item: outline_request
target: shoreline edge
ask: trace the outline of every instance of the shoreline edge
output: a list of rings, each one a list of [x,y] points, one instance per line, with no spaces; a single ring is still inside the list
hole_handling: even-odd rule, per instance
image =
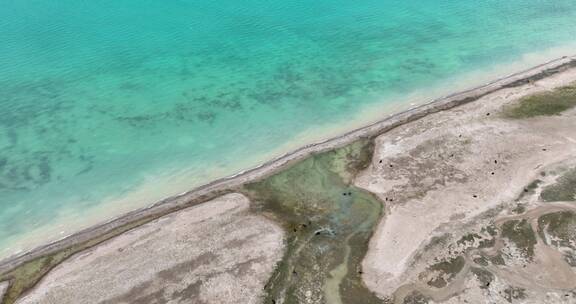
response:
[[[467,90],[454,93],[422,104],[404,111],[392,114],[378,121],[363,127],[355,129],[338,136],[322,141],[306,145],[265,162],[260,165],[233,175],[215,180],[184,193],[166,198],[146,207],[140,208],[91,227],[86,228],[60,239],[24,252],[15,254],[0,260],[0,274],[8,272],[25,263],[109,233],[118,228],[145,219],[153,220],[160,217],[206,201],[213,197],[232,191],[237,187],[247,182],[254,181],[273,174],[284,168],[313,154],[322,152],[343,146],[362,138],[368,138],[377,136],[397,127],[416,120],[428,115],[449,109],[478,100],[482,97],[503,89],[515,87],[559,73],[576,67],[576,55],[561,57]]]

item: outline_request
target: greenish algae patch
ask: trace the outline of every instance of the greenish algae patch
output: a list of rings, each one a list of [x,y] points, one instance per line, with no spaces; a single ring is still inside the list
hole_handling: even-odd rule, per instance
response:
[[[481,240],[482,238],[481,236],[476,233],[471,233],[461,237],[457,242],[458,245],[462,245],[469,246],[473,244],[474,244],[475,240]]]
[[[521,214],[525,212],[526,211],[526,207],[522,204],[517,204],[511,211],[516,214]]]
[[[425,246],[423,251],[428,251],[438,246],[448,246],[452,236],[449,232],[439,236],[435,236],[430,239],[429,243]],[[417,257],[419,258],[420,256],[418,253]]]
[[[547,202],[564,201],[576,201],[576,168],[572,168],[559,177],[556,183],[552,185],[545,187],[542,192],[540,197],[543,201]]]
[[[540,116],[544,116],[557,115],[576,106],[576,85],[571,85],[550,91],[532,95],[522,98],[518,104],[508,108],[504,112],[504,116],[515,119],[528,118]]]
[[[437,288],[441,288],[445,287],[448,283],[452,281],[455,276],[463,269],[466,263],[464,258],[462,256],[458,256],[435,264],[429,267],[428,270],[436,274],[434,278],[430,279],[427,283],[429,285]]]
[[[517,201],[519,201],[528,196],[533,195],[538,188],[542,182],[542,180],[538,179],[529,184],[524,188],[522,192],[516,200]]]
[[[471,271],[475,276],[478,281],[479,281],[480,285],[479,287],[482,289],[487,289],[495,278],[495,276],[490,272],[484,269],[480,268],[473,267],[472,269],[471,267]]]
[[[478,248],[490,248],[494,246],[496,241],[496,238],[498,234],[498,231],[495,225],[491,224],[487,226],[486,226],[481,229],[481,233],[487,234],[490,236],[487,238],[485,238],[479,243]]]
[[[507,239],[516,245],[529,260],[532,260],[534,255],[534,248],[537,242],[536,236],[529,223],[525,218],[521,220],[514,220],[508,221],[503,224],[501,228],[502,233],[502,237]]]
[[[570,246],[570,242],[572,241],[576,242],[576,214],[572,212],[568,211],[564,211],[560,212],[552,213],[541,216],[538,220],[540,232],[541,234],[545,231],[550,235],[556,238],[556,242],[558,242],[558,245],[565,246]],[[542,234],[543,239],[547,238]]]
[[[510,286],[502,291],[502,296],[510,303],[517,302],[519,302],[515,300],[521,300],[526,298],[526,290],[523,288]]]
[[[473,259],[473,262],[481,266],[487,266],[489,265],[488,260],[485,256],[478,256]]]
[[[501,253],[499,253],[495,255],[488,258],[493,265],[502,266],[506,265],[505,261]]]
[[[549,245],[563,248],[564,257],[567,263],[571,266],[576,267],[576,213],[566,211],[561,212],[552,213],[541,216],[538,220],[539,228],[539,233],[542,239]]]
[[[481,228],[483,229],[479,232],[483,235],[476,233],[470,233],[463,236],[455,243],[458,245],[463,246],[467,249],[472,248],[478,249],[489,248],[494,247],[496,240],[495,236],[497,235],[496,228],[492,225]]]
[[[13,304],[27,291],[34,287],[49,271],[75,254],[88,249],[128,231],[152,221],[168,214],[200,202],[207,201],[224,194],[229,191],[225,191],[204,196],[194,200],[185,206],[178,207],[174,210],[169,210],[138,219],[116,228],[106,233],[93,238],[87,241],[74,244],[50,254],[36,258],[21,265],[5,273],[0,273],[0,282],[5,281],[9,281],[10,285],[4,296],[4,298],[0,300],[0,304]]]
[[[382,203],[371,194],[351,185],[354,176],[361,170],[367,167],[371,159],[373,149],[371,140],[364,139],[347,146],[312,156],[274,175],[257,182],[245,185],[243,191],[252,200],[255,211],[271,216],[283,224],[287,231],[287,249],[284,257],[266,286],[267,296],[265,303],[301,303],[305,302],[320,303],[382,303],[379,299],[364,286],[361,279],[361,261],[367,249],[369,239],[382,211]]]
[[[421,293],[417,291],[414,291],[408,295],[404,298],[402,303],[405,304],[428,304],[430,300],[431,299],[425,296]]]

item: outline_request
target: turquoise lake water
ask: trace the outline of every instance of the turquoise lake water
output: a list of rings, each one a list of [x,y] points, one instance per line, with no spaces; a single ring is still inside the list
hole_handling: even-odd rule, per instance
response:
[[[453,85],[451,78],[518,60],[522,55],[561,46],[576,41],[576,3],[572,0],[473,0],[314,0],[227,0],[217,1],[195,0],[3,0],[0,9],[0,255],[5,255],[41,242],[92,222],[120,211],[144,206],[168,194],[174,194],[246,168],[276,155],[272,152],[303,134],[312,140],[319,129],[362,123],[356,114],[368,107],[384,106],[396,97],[428,87]],[[295,141],[288,148],[307,143]]]

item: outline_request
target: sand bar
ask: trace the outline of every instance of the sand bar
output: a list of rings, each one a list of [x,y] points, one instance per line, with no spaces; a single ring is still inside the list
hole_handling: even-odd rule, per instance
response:
[[[110,303],[136,302],[141,303],[236,303],[259,303],[264,291],[263,287],[283,253],[283,229],[268,219],[249,212],[249,200],[241,194],[229,194],[207,202],[167,215],[143,225],[74,256],[57,266],[40,281],[37,286],[16,302],[21,304]]]

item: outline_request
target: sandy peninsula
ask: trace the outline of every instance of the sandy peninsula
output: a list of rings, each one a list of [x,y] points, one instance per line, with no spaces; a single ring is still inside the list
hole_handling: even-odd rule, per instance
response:
[[[576,258],[571,265],[573,235],[568,233],[574,208],[570,200],[571,168],[576,162],[576,110],[567,108],[550,113],[516,114],[527,97],[551,91],[549,98],[565,97],[560,89],[576,82],[576,57],[564,57],[476,88],[436,100],[325,142],[310,145],[238,175],[218,181],[129,214],[0,263],[0,283],[3,303],[328,303],[416,303],[509,302],[520,298],[527,303],[576,303]]]
[[[259,303],[263,292],[262,287],[268,279],[276,262],[282,258],[283,232],[279,226],[267,219],[248,213],[249,200],[240,194],[229,194],[216,199],[163,217],[141,226],[75,256],[53,269],[38,285],[33,291],[16,303],[92,303],[96,301],[102,303],[207,303],[220,303],[234,301],[238,303]]]

